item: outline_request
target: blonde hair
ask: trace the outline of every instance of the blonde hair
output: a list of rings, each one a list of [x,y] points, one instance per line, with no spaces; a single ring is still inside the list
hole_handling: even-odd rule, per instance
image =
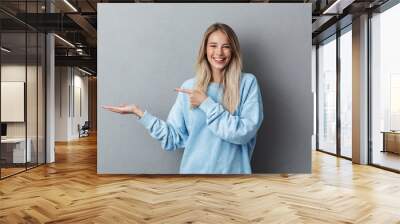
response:
[[[231,57],[230,61],[226,67],[224,68],[222,81],[223,91],[223,98],[222,102],[225,108],[232,114],[235,110],[239,103],[240,97],[239,89],[240,85],[240,81],[242,69],[242,61],[240,53],[240,47],[238,39],[232,28],[225,24],[219,23],[215,23],[208,27],[208,28],[204,34],[200,47],[196,63],[196,89],[206,92],[209,84],[212,78],[212,71],[209,62],[208,63],[206,52],[208,39],[211,34],[216,31],[220,31],[224,33],[228,38],[231,50]]]

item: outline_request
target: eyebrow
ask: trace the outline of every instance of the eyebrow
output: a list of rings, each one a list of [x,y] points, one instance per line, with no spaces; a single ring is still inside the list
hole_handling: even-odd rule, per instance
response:
[[[215,42],[210,42],[207,44],[218,44]],[[223,44],[221,45],[229,45],[230,47],[230,44],[228,43]]]

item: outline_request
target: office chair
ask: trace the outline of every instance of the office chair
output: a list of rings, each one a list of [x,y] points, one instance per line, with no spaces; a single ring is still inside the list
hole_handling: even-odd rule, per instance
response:
[[[89,121],[85,121],[85,123],[80,127],[79,123],[78,126],[79,134],[79,138],[82,137],[86,137],[90,134],[88,133],[90,128]]]

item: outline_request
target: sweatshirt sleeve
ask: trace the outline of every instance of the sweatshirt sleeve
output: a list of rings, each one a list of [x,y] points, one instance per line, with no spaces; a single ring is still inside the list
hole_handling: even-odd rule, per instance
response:
[[[219,137],[226,141],[236,144],[246,144],[253,138],[256,136],[257,131],[261,125],[263,118],[263,108],[261,94],[256,79],[254,78],[249,88],[241,94],[246,97],[241,100],[244,100],[240,106],[241,115],[233,115],[228,111],[219,103],[208,97],[199,107],[206,115],[206,122],[211,131]]]
[[[149,132],[152,137],[160,141],[162,148],[166,150],[174,150],[180,148],[184,148],[185,144],[188,134],[184,120],[182,102],[181,103],[182,97],[179,93],[177,99],[169,113],[168,117],[166,121],[164,121],[150,114],[149,112],[145,111],[143,117],[138,120]]]

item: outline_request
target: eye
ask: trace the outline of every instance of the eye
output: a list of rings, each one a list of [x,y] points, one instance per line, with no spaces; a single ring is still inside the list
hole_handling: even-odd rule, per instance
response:
[[[216,44],[210,44],[209,47],[215,48],[216,46]]]
[[[230,49],[230,46],[228,45],[224,45],[223,48],[228,49]]]

